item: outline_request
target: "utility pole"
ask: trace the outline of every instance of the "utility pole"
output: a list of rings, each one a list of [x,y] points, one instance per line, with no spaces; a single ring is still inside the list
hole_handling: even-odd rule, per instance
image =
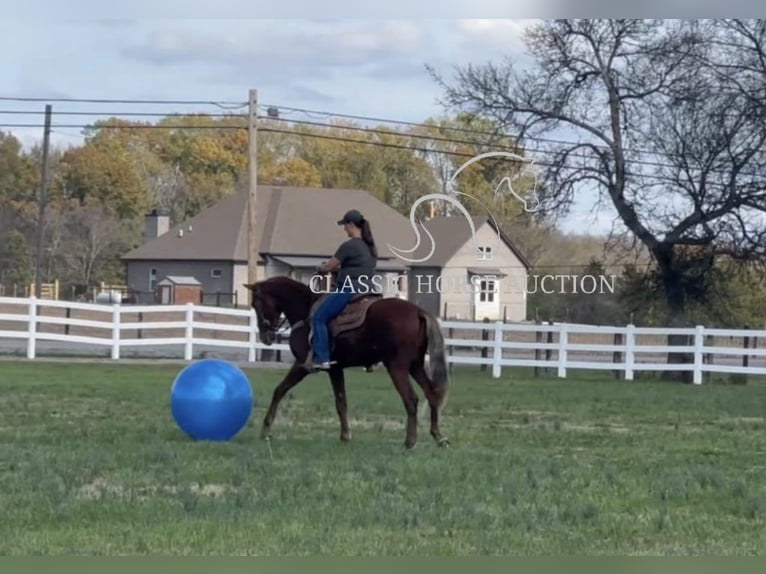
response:
[[[34,296],[39,298],[41,294],[42,274],[42,258],[44,231],[44,225],[45,209],[47,201],[47,189],[49,166],[49,152],[51,125],[52,109],[51,104],[46,104],[45,109],[44,132],[42,155],[41,180],[38,202],[37,240],[36,249],[35,291]]]
[[[248,190],[248,283],[252,284],[257,281],[257,264],[259,257],[259,239],[260,231],[257,227],[257,125],[258,102],[257,90],[251,88],[249,95],[248,133],[249,137],[248,146],[249,185]]]

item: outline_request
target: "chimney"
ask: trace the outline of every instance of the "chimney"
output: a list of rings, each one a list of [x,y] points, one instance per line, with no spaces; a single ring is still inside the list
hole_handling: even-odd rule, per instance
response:
[[[159,237],[166,233],[169,229],[169,216],[155,209],[150,213],[145,216],[145,240],[150,241]]]

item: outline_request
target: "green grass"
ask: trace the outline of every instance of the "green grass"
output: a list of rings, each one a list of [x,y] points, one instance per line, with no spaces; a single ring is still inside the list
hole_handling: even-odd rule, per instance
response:
[[[428,434],[427,417],[421,418],[419,442],[414,451],[404,451],[404,412],[399,397],[383,373],[348,372],[347,378],[353,442],[341,445],[333,397],[325,374],[306,379],[282,405],[271,444],[259,440],[259,426],[280,372],[249,371],[258,403],[248,426],[230,443],[193,443],[178,430],[169,413],[169,390],[179,366],[2,361],[0,365],[0,554],[462,555],[477,554],[763,554],[766,543],[766,385],[690,385],[616,381],[605,378],[539,379],[505,370],[502,381],[473,369],[457,372],[442,426],[453,448],[439,449]]]

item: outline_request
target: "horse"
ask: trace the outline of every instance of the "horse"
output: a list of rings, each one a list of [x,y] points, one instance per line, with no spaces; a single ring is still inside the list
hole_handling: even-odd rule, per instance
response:
[[[406,432],[404,447],[412,449],[417,441],[417,417],[418,397],[410,380],[411,375],[422,389],[430,408],[430,434],[439,446],[449,446],[449,440],[439,431],[440,411],[445,405],[449,387],[449,379],[444,340],[437,317],[409,301],[374,293],[358,293],[343,312],[328,324],[331,344],[331,359],[335,362],[328,371],[340,424],[340,440],[347,443],[351,438],[347,412],[344,369],[351,367],[365,367],[369,372],[378,362],[383,364],[402,400],[406,414]],[[323,295],[304,283],[285,276],[279,276],[243,285],[251,291],[251,306],[255,310],[260,340],[267,346],[272,345],[280,328],[288,321],[291,329],[289,344],[295,360],[286,375],[273,392],[271,403],[263,421],[261,437],[270,441],[272,426],[281,400],[312,371],[310,361],[310,317]]]

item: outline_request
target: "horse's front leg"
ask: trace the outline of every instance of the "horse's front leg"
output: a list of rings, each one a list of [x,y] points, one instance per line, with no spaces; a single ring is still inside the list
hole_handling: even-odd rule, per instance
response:
[[[330,369],[329,373],[335,397],[336,409],[339,417],[341,430],[340,439],[343,442],[349,442],[351,437],[347,415],[347,407],[345,386],[344,373],[341,367],[335,365]]]
[[[261,437],[266,440],[271,438],[271,430],[280,402],[288,392],[305,378],[308,372],[300,362],[295,362],[283,380],[274,390],[271,403],[263,422]]]

